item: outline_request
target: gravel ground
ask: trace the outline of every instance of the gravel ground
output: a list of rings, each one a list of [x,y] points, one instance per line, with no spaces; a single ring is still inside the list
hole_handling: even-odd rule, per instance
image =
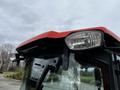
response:
[[[20,81],[11,79],[4,78],[2,74],[0,74],[0,90],[19,90],[21,83]]]

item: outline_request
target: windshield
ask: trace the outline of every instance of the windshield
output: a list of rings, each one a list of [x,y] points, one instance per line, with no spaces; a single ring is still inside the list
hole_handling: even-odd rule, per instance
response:
[[[49,71],[46,76],[43,83],[43,89],[41,90],[103,90],[103,86],[102,79],[101,77],[101,81],[97,81],[96,79],[95,70],[99,70],[101,69],[94,66],[89,65],[85,65],[79,64],[71,55],[70,59],[69,66],[68,70],[64,70],[61,65],[59,69],[59,70],[55,73]],[[41,61],[45,61],[42,59],[38,58],[34,58],[27,66],[26,70],[26,74],[24,78],[23,83],[20,90],[36,90],[36,86],[39,79],[40,78],[43,71],[40,69]],[[100,76],[102,76],[101,73],[100,74],[99,72]],[[43,67],[45,67],[44,65]]]

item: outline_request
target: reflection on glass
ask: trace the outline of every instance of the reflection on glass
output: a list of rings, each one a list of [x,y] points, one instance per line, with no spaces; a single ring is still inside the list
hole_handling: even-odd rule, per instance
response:
[[[69,69],[66,71],[65,72],[62,68],[62,66],[57,73],[51,73],[50,71],[46,78],[43,85],[44,85],[43,90],[98,90],[98,86],[97,88],[95,78],[95,74],[94,70],[98,67],[88,66],[84,66],[80,64],[74,60],[73,56],[70,57]],[[100,89],[103,90],[103,88]]]

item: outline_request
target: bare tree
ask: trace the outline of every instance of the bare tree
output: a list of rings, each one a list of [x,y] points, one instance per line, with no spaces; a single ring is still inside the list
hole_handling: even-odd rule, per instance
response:
[[[2,71],[7,70],[8,65],[10,60],[11,55],[12,57],[14,46],[12,44],[6,43],[8,44],[4,44],[0,45],[0,72],[4,72]]]

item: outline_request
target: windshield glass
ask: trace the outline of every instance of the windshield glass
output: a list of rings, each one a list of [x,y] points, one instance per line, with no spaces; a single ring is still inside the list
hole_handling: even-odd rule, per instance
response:
[[[79,64],[76,60],[75,61],[72,55],[70,58],[69,67],[69,69],[68,70],[64,70],[62,67],[62,65],[56,73],[54,73],[49,71],[47,75],[44,80],[43,85],[43,89],[41,90],[101,90],[99,89],[97,88],[102,88],[100,89],[103,90],[103,87],[102,78],[101,81],[97,81],[96,78],[95,71],[97,70],[101,71],[100,70],[100,69],[94,66],[86,65]],[[41,77],[41,73],[43,72],[40,68],[41,64],[40,63],[42,62],[39,62],[44,60],[38,58],[34,58],[31,62],[30,65],[29,63],[26,69],[26,75],[25,75],[23,83],[21,87],[21,90],[36,90],[36,87],[38,79]],[[102,76],[100,71],[100,75],[98,76]],[[45,67],[44,65],[43,67]]]

